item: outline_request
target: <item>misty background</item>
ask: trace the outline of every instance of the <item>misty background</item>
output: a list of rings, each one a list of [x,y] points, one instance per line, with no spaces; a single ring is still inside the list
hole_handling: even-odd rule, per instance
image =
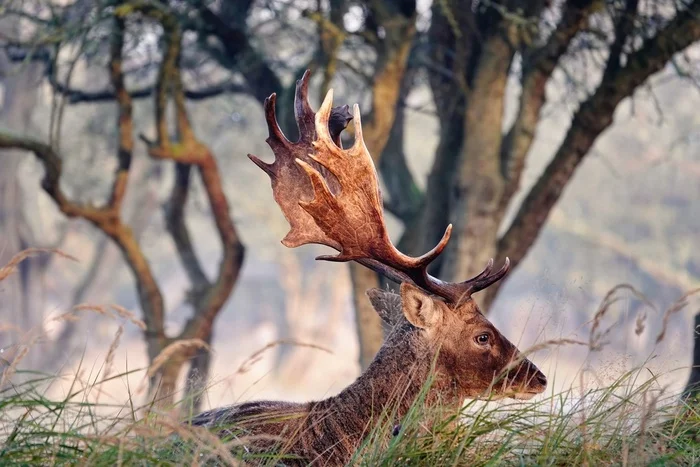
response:
[[[618,284],[630,284],[650,300],[655,309],[624,291],[603,318],[603,328],[612,327],[600,352],[571,344],[537,351],[530,359],[547,374],[553,392],[581,383],[580,369],[589,368],[584,384],[599,387],[628,369],[644,363],[675,393],[684,388],[690,372],[698,299],[668,316],[664,339],[657,343],[667,309],[682,295],[700,285],[700,210],[700,84],[668,64],[616,108],[612,125],[598,138],[555,205],[537,241],[503,286],[488,315],[496,327],[523,350],[545,340],[567,338],[588,341],[593,317],[606,294]],[[360,371],[352,284],[347,264],[313,261],[327,249],[311,245],[289,250],[279,243],[289,228],[272,196],[268,177],[245,157],[249,152],[271,162],[263,109],[256,98],[243,92],[224,92],[213,97],[187,101],[192,128],[215,155],[235,226],[246,251],[239,279],[215,321],[212,344],[212,365],[205,407],[261,398],[304,400],[334,394],[355,379]],[[125,326],[113,362],[113,373],[146,368],[149,363],[142,330],[127,321],[84,310],[77,321],[54,319],[79,304],[118,305],[140,316],[140,304],[132,275],[116,246],[85,219],[67,219],[40,187],[45,168],[27,151],[0,149],[0,265],[25,248],[57,248],[79,260],[75,262],[50,254],[30,258],[16,273],[0,283],[0,315],[3,355],[10,355],[30,340],[33,347],[19,367],[65,375],[97,373],[120,326]],[[45,64],[0,49],[0,129],[50,142],[63,154],[61,186],[75,200],[97,204],[108,196],[116,165],[115,102],[57,102],[55,87],[46,77]],[[167,162],[151,159],[144,144],[136,140],[122,216],[132,228],[156,276],[165,301],[167,333],[179,333],[190,315],[187,277],[166,227],[163,213],[175,178]],[[547,85],[546,98],[518,191],[505,219],[510,219],[563,140],[578,102],[566,72],[557,68]],[[440,127],[430,89],[421,69],[405,102],[403,146],[407,164],[418,186],[424,190],[439,141]],[[196,253],[206,274],[215,276],[222,251],[200,179],[195,176],[186,207],[187,223]],[[266,2],[255,2],[247,21],[260,49],[288,50],[288,60],[301,61],[293,33],[284,31]],[[77,89],[98,90],[110,85],[102,49],[76,62],[70,72],[70,85]],[[364,115],[371,111],[367,88],[355,80],[330,81],[336,92],[335,105],[360,103]],[[213,62],[202,60],[185,76],[189,82],[208,83],[240,79]],[[134,99],[133,120],[136,133],[156,134],[153,99]],[[130,392],[143,387],[144,372],[110,382],[105,397],[123,404]],[[504,103],[504,130],[514,120],[520,93],[517,65],[511,68]],[[158,51],[158,34],[146,31],[133,53],[132,67]],[[8,38],[32,27],[0,12],[0,33]],[[424,0],[417,5],[419,30],[429,26],[433,4]],[[155,77],[155,68],[146,66],[126,82],[133,88]],[[312,75],[311,104],[320,105],[321,71]],[[700,48],[696,43],[683,53],[695,71],[700,63]],[[397,244],[405,226],[387,213],[392,237]],[[280,66],[279,77],[288,85],[300,77]],[[311,20],[302,16],[285,17],[296,27],[305,29]],[[354,11],[346,12],[345,27],[357,29]],[[61,118],[60,133],[50,134],[56,119]],[[596,83],[600,74],[588,73],[586,79]],[[65,50],[67,63],[75,53]]]

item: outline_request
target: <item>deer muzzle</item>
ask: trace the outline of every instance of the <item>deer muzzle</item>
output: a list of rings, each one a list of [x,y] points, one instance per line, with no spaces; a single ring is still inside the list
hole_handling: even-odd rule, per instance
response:
[[[530,399],[536,395],[544,392],[547,386],[547,378],[530,360],[524,359],[520,364],[508,372],[505,378],[505,383],[508,388],[508,395],[514,399],[525,400]]]

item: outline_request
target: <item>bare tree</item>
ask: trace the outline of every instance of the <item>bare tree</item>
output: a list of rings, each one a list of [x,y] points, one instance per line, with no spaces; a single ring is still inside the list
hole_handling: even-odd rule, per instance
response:
[[[673,56],[700,39],[700,2],[640,4],[635,1],[617,2],[604,9],[599,2],[569,1],[550,7],[544,2],[494,4],[483,2],[472,11],[459,8],[457,2],[435,3],[429,37],[435,59],[429,61],[429,67],[440,70],[430,81],[442,131],[434,165],[420,207],[421,213],[409,223],[402,243],[413,246],[412,252],[425,251],[427,245],[435,243],[441,234],[441,227],[451,221],[455,230],[449,262],[441,265],[438,274],[450,281],[475,274],[490,257],[509,257],[516,268],[533,245],[565,187],[599,135],[610,126],[617,104],[628,97],[653,74],[662,70]],[[580,103],[572,118],[568,132],[545,171],[529,191],[503,235],[497,235],[504,221],[506,210],[520,186],[524,165],[546,102],[545,89],[556,68],[568,68],[580,62],[581,54],[600,53],[604,58],[599,82]],[[503,110],[506,81],[514,66],[519,56],[521,93],[515,121],[504,133]],[[483,297],[483,305],[488,306],[496,296],[500,283]],[[559,20],[548,32],[545,19],[555,13]]]
[[[60,239],[60,235],[50,239],[37,238],[36,219],[32,219],[31,212],[35,207],[25,210],[21,208],[30,204],[24,197],[22,182],[18,175],[22,159],[21,154],[3,149],[3,156],[0,160],[0,239],[0,264],[5,264],[13,254],[30,247],[53,247]],[[27,331],[41,325],[44,292],[42,276],[50,261],[50,257],[45,255],[28,259],[19,264],[19,274],[10,276],[4,285],[3,306],[7,311],[10,324],[18,329]],[[38,63],[26,63],[19,72],[4,51],[0,51],[0,83],[2,87],[3,101],[0,107],[0,121],[18,131],[27,132],[30,128],[31,114],[37,99],[37,84],[41,82],[43,73],[42,65]],[[7,20],[0,19],[0,34],[4,33],[13,34],[18,26]],[[12,333],[4,332],[0,344],[3,348],[16,343],[14,337],[7,337]],[[42,356],[37,352],[30,352],[26,359],[38,364]],[[57,348],[53,351],[61,351]]]
[[[332,82],[342,98],[357,97],[370,103],[364,138],[385,183],[388,199],[386,207],[406,226],[399,247],[418,256],[438,242],[447,223],[453,223],[453,238],[445,262],[431,265],[431,274],[453,282],[476,274],[490,257],[509,257],[516,268],[535,242],[567,184],[599,136],[611,125],[616,106],[700,38],[699,0],[624,0],[604,2],[590,0],[469,2],[470,8],[456,0],[433,2],[430,18],[421,15],[415,0],[377,1],[332,0],[327,3],[228,1],[213,4],[199,0],[154,3],[149,7],[156,11],[167,11],[178,30],[186,33],[177,75],[175,101],[201,99],[224,93],[248,93],[261,103],[272,91],[278,94],[280,126],[293,136],[293,81],[308,67],[322,75],[321,92]],[[572,91],[568,100],[575,107],[567,133],[542,175],[526,194],[521,205],[511,206],[521,187],[524,168],[547,103],[546,86],[557,81],[558,69]],[[421,191],[406,164],[403,147],[406,98],[422,81],[426,76],[440,129],[439,141],[425,191]],[[381,322],[364,297],[364,290],[378,285],[376,274],[351,266],[362,367],[367,365],[382,342]],[[117,86],[95,90],[76,89],[50,67],[47,77],[55,90],[72,103],[144,98],[168,94],[161,74],[151,72],[151,82],[125,91],[120,98]],[[504,106],[509,77],[516,77],[521,91],[513,124],[505,124]],[[85,16],[99,21],[110,16],[114,1],[89,7],[78,2],[58,12],[87,7]],[[150,151],[153,157],[177,160],[164,144],[166,131],[159,126],[158,140]],[[128,11],[137,19],[144,15],[142,2],[125,1],[113,11]],[[219,79],[204,83],[196,79],[204,66],[213,66]],[[193,162],[176,168],[180,185],[187,186]],[[147,74],[158,67],[153,60],[143,60],[133,73]],[[500,288],[496,285],[481,299],[485,309],[492,303]],[[187,267],[194,285],[202,280],[201,268]],[[184,236],[179,247],[185,264],[191,253]],[[182,124],[179,137],[186,142],[189,124]],[[146,34],[137,20],[133,34]],[[176,187],[172,199],[187,191]],[[145,311],[163,306],[143,305]],[[179,217],[175,209],[168,224]],[[170,226],[177,239],[178,226]]]
[[[165,405],[173,403],[177,379],[185,364],[191,359],[190,381],[206,381],[210,357],[204,346],[211,340],[215,318],[232,292],[242,264],[244,250],[233,223],[215,160],[210,150],[196,138],[189,121],[180,71],[182,33],[179,23],[168,8],[151,5],[117,10],[109,20],[110,56],[109,65],[112,93],[118,107],[117,135],[118,139],[117,157],[118,163],[109,198],[101,208],[72,201],[60,186],[63,158],[52,145],[6,131],[0,132],[0,148],[20,149],[33,152],[46,169],[42,186],[65,216],[88,220],[118,246],[134,277],[146,327],[145,336],[150,362],[163,353],[168,357],[153,374],[151,382],[154,399]],[[190,299],[194,313],[177,336],[166,336],[164,325],[165,306],[162,294],[150,265],[131,227],[122,220],[122,203],[128,186],[134,141],[132,98],[125,85],[123,59],[127,34],[127,21],[136,15],[141,19],[159,24],[163,31],[163,57],[160,63],[155,91],[155,117],[157,141],[148,141],[148,154],[155,159],[175,162],[176,179],[166,214],[168,228],[192,285]],[[219,271],[213,280],[206,276],[194,252],[185,220],[184,210],[189,190],[192,169],[196,169],[202,179],[223,248]],[[174,103],[177,138],[170,136],[166,110],[169,99]],[[201,384],[188,384],[188,389],[194,396],[201,388]],[[193,345],[167,347],[182,340],[200,344]],[[195,397],[194,406],[200,403]]]

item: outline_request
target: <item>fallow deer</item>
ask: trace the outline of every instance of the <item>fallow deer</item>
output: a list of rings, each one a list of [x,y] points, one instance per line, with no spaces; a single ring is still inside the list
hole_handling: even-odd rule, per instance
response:
[[[483,316],[471,295],[500,280],[509,270],[509,260],[494,273],[492,259],[485,270],[473,278],[461,283],[444,282],[428,274],[427,267],[442,251],[449,240],[451,225],[435,249],[419,257],[410,257],[397,250],[389,239],[383,216],[382,199],[374,165],[363,140],[359,108],[355,104],[353,117],[346,106],[332,108],[332,89],[315,114],[307,100],[309,71],[297,82],[294,109],[300,135],[298,142],[288,141],[276,122],[274,93],[266,100],[264,106],[269,132],[268,142],[276,158],[270,165],[249,154],[250,159],[270,176],[274,197],[292,228],[282,242],[287,248],[313,243],[326,245],[338,251],[338,256],[321,256],[316,259],[332,261],[356,261],[400,284],[400,295],[374,288],[368,292],[372,304],[393,329],[367,370],[352,384],[337,395],[320,401],[297,403],[267,401],[246,403],[217,409],[199,414],[190,422],[216,430],[221,437],[234,432],[280,439],[285,452],[296,457],[298,464],[342,465],[348,462],[363,440],[389,409],[399,419],[405,415],[433,373],[434,377],[424,403],[452,406],[457,412],[465,398],[511,398],[528,399],[544,391],[547,383],[545,376]],[[354,117],[355,144],[347,150],[341,147],[340,133]],[[262,441],[257,446],[271,446]],[[402,313],[391,313],[398,307]]]

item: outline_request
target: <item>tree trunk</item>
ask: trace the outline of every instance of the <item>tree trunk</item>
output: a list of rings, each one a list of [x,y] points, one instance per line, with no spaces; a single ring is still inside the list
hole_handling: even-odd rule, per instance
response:
[[[172,409],[176,401],[177,381],[185,361],[182,355],[173,355],[168,360],[151,379],[151,393],[150,400],[153,406],[160,409],[167,410]]]
[[[496,253],[496,242],[499,225],[498,215],[504,184],[500,163],[500,153],[505,91],[508,73],[514,50],[507,40],[499,33],[487,40],[481,53],[472,88],[469,93],[464,132],[464,142],[450,201],[451,220],[455,232],[446,249],[442,275],[447,281],[457,282],[465,280],[477,274]]]
[[[700,311],[694,316],[693,339],[694,344],[691,370],[689,378],[683,393],[684,398],[695,400],[700,392]]]
[[[353,288],[353,296],[359,347],[359,362],[362,370],[366,369],[383,343],[383,336],[382,321],[366,296],[366,291],[372,288],[380,287],[378,274],[368,269],[359,264],[352,262],[349,264]]]
[[[47,264],[45,258],[30,258],[19,265],[19,272],[6,279],[2,285],[2,320],[11,324],[17,328],[0,341],[0,346],[26,343],[38,337],[43,317],[42,303],[43,293],[43,285],[41,279],[41,269]],[[3,157],[0,163],[0,240],[0,265],[4,265],[12,256],[25,248],[35,246],[26,237],[26,222],[25,213],[35,211],[36,206],[23,206],[21,180],[16,176],[20,163],[20,155],[14,157]],[[3,126],[14,131],[25,133],[29,126],[32,113],[35,107],[37,86],[43,73],[43,66],[32,62],[25,64],[21,74],[16,69],[4,53],[0,51],[0,77],[2,81],[4,101],[0,109],[0,121]],[[35,369],[42,356],[35,350],[31,349],[24,361],[24,365]],[[0,27],[9,37],[13,37],[13,24],[3,21]]]
[[[188,405],[182,409],[183,412],[187,411],[192,414],[198,414],[201,410],[202,402],[207,385],[211,363],[211,349],[201,348],[196,351],[194,356],[191,360],[186,382],[184,400]],[[212,336],[211,332],[204,341],[211,346]]]
[[[364,140],[376,167],[387,144],[396,116],[397,105],[400,105],[399,99],[401,86],[405,76],[408,59],[416,29],[414,22],[416,17],[412,16],[399,24],[392,24],[391,31],[387,33],[392,39],[385,42],[385,48],[380,51],[372,89],[372,119],[363,125]],[[376,273],[355,263],[350,263],[350,269],[353,286],[353,294],[356,311],[356,319],[360,350],[360,364],[363,371],[371,361],[383,342],[382,322],[366,296],[368,288],[379,287],[379,279]]]
[[[662,70],[675,54],[700,39],[700,23],[696,20],[700,11],[700,1],[695,1],[685,10],[681,12],[652,38],[648,39],[638,50],[626,56],[625,67],[620,67],[620,57],[613,54],[609,58],[600,84],[594,93],[580,105],[572,119],[571,125],[563,141],[540,177],[526,196],[509,228],[499,241],[498,250],[500,255],[510,257],[513,269],[522,261],[538,237],[554,207],[579,166],[599,136],[612,124],[615,110],[620,102],[631,95],[652,75]],[[487,289],[487,294],[495,297],[505,281],[500,281]]]

